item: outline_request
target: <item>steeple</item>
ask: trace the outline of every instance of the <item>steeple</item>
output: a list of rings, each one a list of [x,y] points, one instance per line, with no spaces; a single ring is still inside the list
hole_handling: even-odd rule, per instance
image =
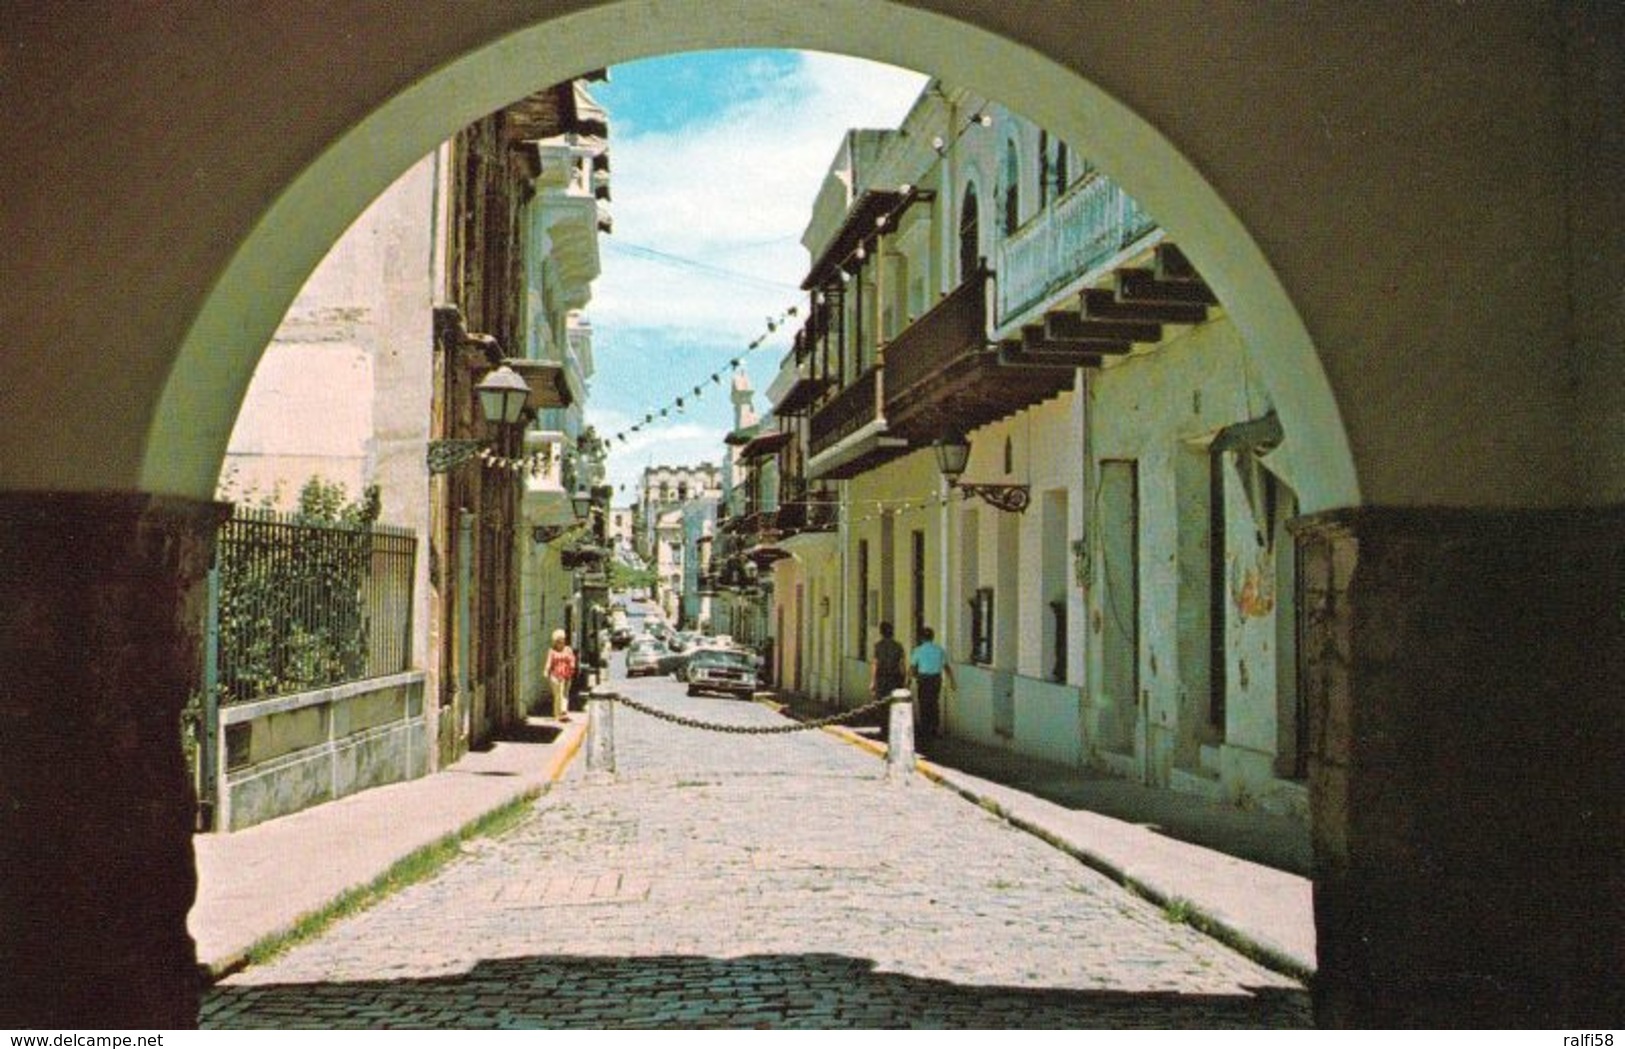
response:
[[[731,393],[731,399],[734,406],[734,430],[737,431],[755,424],[758,418],[753,406],[754,391],[747,373],[742,369],[737,369],[733,375]]]

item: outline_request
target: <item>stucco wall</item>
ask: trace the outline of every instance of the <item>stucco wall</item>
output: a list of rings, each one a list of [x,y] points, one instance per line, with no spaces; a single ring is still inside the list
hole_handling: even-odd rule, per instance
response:
[[[305,283],[261,359],[235,422],[221,478],[222,498],[255,503],[269,496],[283,509],[295,505],[301,485],[312,476],[343,485],[353,499],[371,483],[380,486],[382,522],[409,528],[423,540],[428,534],[428,474],[424,463],[429,424],[433,292],[431,235],[436,194],[435,158],[429,155],[410,168],[374,201],[341,237]],[[427,649],[427,555],[416,566],[412,649],[413,665],[423,665]]]

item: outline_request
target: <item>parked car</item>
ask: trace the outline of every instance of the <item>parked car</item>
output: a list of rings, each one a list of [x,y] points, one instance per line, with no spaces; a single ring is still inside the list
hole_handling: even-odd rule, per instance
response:
[[[633,641],[634,633],[631,627],[626,625],[619,625],[610,630],[610,643],[613,648],[618,649],[627,647]]]
[[[674,639],[663,643],[659,656],[659,668],[658,673],[682,678],[684,669],[692,651]]]
[[[670,672],[661,669],[661,660],[666,651],[661,643],[652,638],[645,636],[634,639],[628,646],[626,658],[626,672],[628,677],[655,675]]]
[[[687,693],[691,696],[706,692],[719,692],[749,699],[756,689],[757,671],[754,659],[747,653],[731,649],[703,648],[693,652],[686,666]]]

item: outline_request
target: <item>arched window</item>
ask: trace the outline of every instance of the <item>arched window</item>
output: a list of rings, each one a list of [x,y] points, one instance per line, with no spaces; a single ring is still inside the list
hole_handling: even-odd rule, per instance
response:
[[[966,187],[959,223],[959,278],[961,282],[970,280],[979,267],[980,254],[979,231],[979,204],[975,186],[971,185]]]
[[[1040,210],[1046,206],[1050,198],[1051,183],[1050,150],[1049,136],[1047,131],[1040,129],[1038,140],[1038,154],[1039,160],[1037,206]]]
[[[1019,198],[1019,158],[1014,140],[1009,140],[1006,145],[1004,168],[1003,207],[1003,231],[1006,236],[1013,234],[1019,226],[1020,219]]]

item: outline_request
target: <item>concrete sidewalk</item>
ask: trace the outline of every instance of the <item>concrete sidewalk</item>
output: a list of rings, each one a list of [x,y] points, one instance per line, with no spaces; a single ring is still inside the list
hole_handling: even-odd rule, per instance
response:
[[[216,978],[241,966],[250,948],[265,938],[292,930],[300,919],[323,909],[347,892],[370,884],[398,861],[461,830],[482,817],[559,779],[581,745],[588,724],[585,713],[577,713],[564,725],[533,717],[513,738],[495,743],[490,749],[472,753],[434,775],[369,790],[228,834],[199,834],[193,839],[200,887],[188,921],[202,967]]]
[[[501,742],[429,777],[372,790],[234,833],[196,837],[200,892],[189,921],[203,967],[216,976],[240,966],[253,944],[285,931],[350,890],[367,885],[402,858],[468,826],[481,817],[560,778],[581,748],[587,725],[586,714],[578,714],[560,730],[551,722],[532,718],[522,739]],[[1089,811],[1041,786],[1056,801],[988,777],[990,773],[1019,784],[1032,773],[990,749],[957,741],[939,741],[917,767],[924,775],[1160,903],[1183,909],[1190,920],[1270,967],[1304,979],[1316,968],[1311,883],[1304,877],[1166,836],[1155,826]],[[825,730],[881,756],[885,748],[863,732],[837,728]],[[1176,798],[1158,804],[1200,806],[1199,798],[1181,802]]]

